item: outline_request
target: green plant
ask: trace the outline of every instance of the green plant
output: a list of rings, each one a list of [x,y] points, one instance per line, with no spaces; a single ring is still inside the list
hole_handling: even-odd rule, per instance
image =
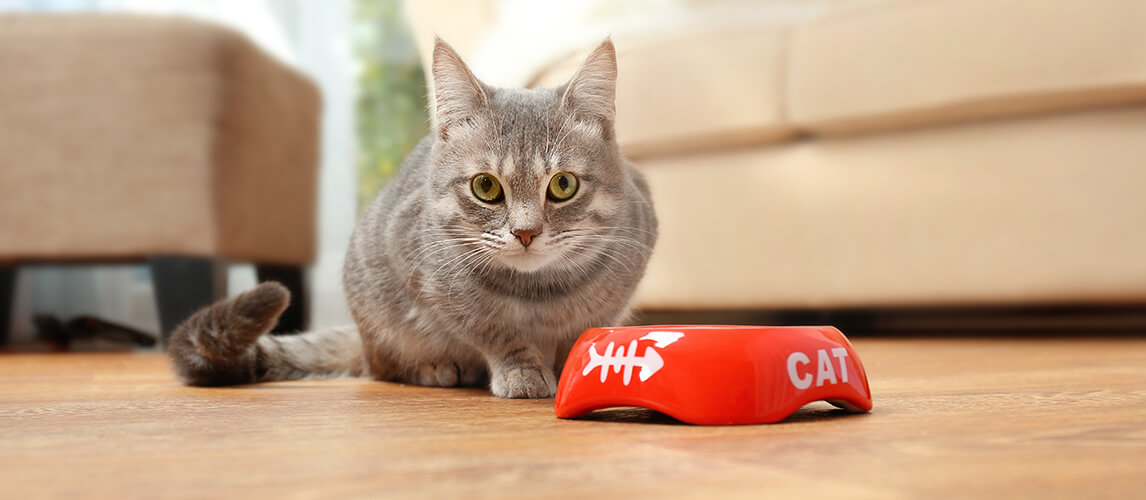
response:
[[[406,24],[401,2],[397,0],[359,0],[356,5],[353,39],[355,56],[361,68],[358,76],[357,123],[358,148],[357,155],[358,205],[360,211],[397,171],[403,159],[428,132],[428,122],[425,79],[417,48]]]

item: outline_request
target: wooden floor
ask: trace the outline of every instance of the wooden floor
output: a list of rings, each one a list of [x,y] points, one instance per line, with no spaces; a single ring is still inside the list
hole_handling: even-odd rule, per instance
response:
[[[761,497],[978,498],[1146,498],[1146,340],[1116,340],[853,339],[868,372],[876,406],[871,414],[847,415],[817,403],[780,424],[732,427],[692,427],[644,410],[604,411],[587,420],[563,421],[552,416],[552,400],[499,401],[478,390],[429,389],[363,380],[306,381],[220,389],[183,388],[170,375],[166,359],[156,354],[0,355],[0,498],[54,497],[222,498],[431,496],[452,498],[557,497],[584,498]]]

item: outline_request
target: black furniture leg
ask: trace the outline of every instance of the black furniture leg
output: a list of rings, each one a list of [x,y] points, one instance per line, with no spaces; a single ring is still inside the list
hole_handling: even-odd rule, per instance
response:
[[[8,339],[11,310],[14,298],[14,291],[17,271],[16,266],[0,265],[0,345],[7,343]]]
[[[179,324],[196,311],[224,297],[226,292],[226,267],[221,260],[197,257],[161,256],[153,256],[148,259],[163,339],[165,340]]]
[[[284,285],[291,293],[291,303],[281,316],[279,322],[273,330],[274,333],[295,333],[303,331],[308,327],[309,319],[309,303],[305,281],[305,273],[303,267],[267,264],[256,264],[257,279],[260,283],[267,281],[276,281]]]

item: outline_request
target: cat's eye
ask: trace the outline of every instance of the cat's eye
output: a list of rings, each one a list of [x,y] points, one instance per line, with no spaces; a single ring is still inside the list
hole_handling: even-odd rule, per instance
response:
[[[552,201],[564,201],[573,197],[577,192],[579,185],[577,177],[570,173],[566,172],[559,172],[551,178],[549,183],[548,196]]]
[[[488,203],[495,203],[500,202],[503,198],[503,191],[501,185],[493,175],[482,173],[473,177],[471,183],[472,191],[477,198],[482,201]]]

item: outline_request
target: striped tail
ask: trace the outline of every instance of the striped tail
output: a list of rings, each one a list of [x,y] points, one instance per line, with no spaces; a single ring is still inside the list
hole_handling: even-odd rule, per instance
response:
[[[209,306],[193,314],[172,333],[168,347],[176,373],[185,384],[200,386],[218,386],[319,377],[361,376],[366,373],[362,352],[362,343],[355,326],[330,328],[283,336],[267,335],[289,303],[290,294],[286,288],[276,282],[265,282],[251,290]]]

